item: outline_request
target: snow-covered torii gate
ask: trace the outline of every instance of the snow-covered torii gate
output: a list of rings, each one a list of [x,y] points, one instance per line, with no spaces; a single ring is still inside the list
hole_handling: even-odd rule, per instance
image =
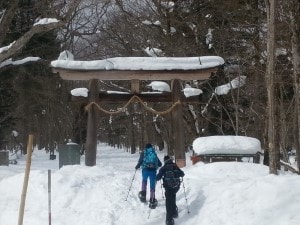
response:
[[[90,106],[88,111],[87,134],[85,150],[86,150],[85,164],[88,166],[94,166],[96,162],[97,132],[96,128],[97,112],[96,105],[89,103],[127,101],[135,95],[144,102],[171,102],[174,104],[177,102],[192,102],[199,101],[199,98],[187,98],[183,96],[180,87],[181,80],[207,80],[224,62],[223,58],[216,56],[204,56],[202,57],[122,57],[110,58],[102,60],[86,61],[76,61],[65,59],[59,59],[51,62],[53,72],[59,73],[60,77],[65,80],[89,80],[89,91],[88,102]],[[173,122],[173,128],[174,154],[176,162],[180,167],[186,166],[185,151],[185,146],[182,105],[178,104],[172,112]],[[130,95],[118,94],[100,94],[97,85],[97,80],[126,80],[131,82],[131,91]],[[156,94],[158,95],[140,93],[139,84],[139,80],[160,81],[171,81],[171,94]]]

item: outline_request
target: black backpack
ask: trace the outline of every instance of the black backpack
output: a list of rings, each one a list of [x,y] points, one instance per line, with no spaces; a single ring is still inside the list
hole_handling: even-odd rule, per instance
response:
[[[172,164],[168,165],[166,167],[165,173],[163,177],[163,184],[165,188],[171,189],[175,189],[180,187],[181,180],[179,175],[178,174],[177,166]]]

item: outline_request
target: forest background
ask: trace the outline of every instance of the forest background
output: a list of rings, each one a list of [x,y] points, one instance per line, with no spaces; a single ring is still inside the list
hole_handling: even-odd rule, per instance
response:
[[[196,137],[214,135],[241,135],[255,137],[261,141],[266,154],[270,147],[278,163],[280,159],[288,161],[288,154],[294,149],[299,158],[300,109],[299,98],[300,50],[300,2],[296,0],[231,0],[226,2],[219,0],[175,0],[171,1],[157,0],[51,0],[0,0],[0,149],[23,149],[25,154],[28,133],[34,133],[36,145],[41,149],[54,152],[58,144],[65,143],[68,139],[84,145],[86,132],[85,127],[87,114],[82,103],[70,101],[70,91],[76,87],[88,87],[88,82],[80,81],[65,81],[51,71],[50,62],[56,59],[62,51],[67,50],[74,54],[76,60],[91,60],[115,57],[149,56],[182,57],[217,55],[223,57],[226,63],[222,68],[207,81],[196,81],[182,82],[182,88],[189,86],[203,90],[198,104],[185,104],[184,111],[185,137],[187,149]],[[131,105],[123,114],[111,115],[99,111],[98,132],[98,140],[116,146],[127,147],[132,153],[142,148],[145,143],[150,142],[162,149],[172,146],[172,127],[170,115],[153,115],[137,105]],[[217,95],[214,88],[225,84],[230,85],[231,80],[246,76],[246,84],[223,95]],[[98,80],[101,90],[120,91],[130,91],[130,85],[124,81],[112,82]],[[34,25],[40,18],[56,18],[59,22]],[[152,103],[151,107],[161,110],[169,107],[168,103]],[[149,91],[148,82],[144,80],[141,84],[141,90]],[[123,105],[117,104],[109,104],[108,109],[115,110]]]

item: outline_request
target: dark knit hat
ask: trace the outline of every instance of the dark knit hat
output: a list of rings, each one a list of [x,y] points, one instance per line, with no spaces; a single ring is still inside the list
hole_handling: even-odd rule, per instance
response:
[[[164,162],[170,159],[170,156],[166,155],[165,157],[164,155]]]
[[[145,148],[148,149],[148,148],[152,148],[152,146],[149,142],[148,144],[146,144]]]

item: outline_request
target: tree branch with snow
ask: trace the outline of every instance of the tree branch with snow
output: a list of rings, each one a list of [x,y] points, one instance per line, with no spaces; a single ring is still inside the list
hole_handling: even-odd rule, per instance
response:
[[[44,18],[39,20],[25,33],[19,38],[7,46],[0,48],[0,63],[2,63],[2,68],[4,64],[5,65],[9,65],[7,62],[13,60],[9,59],[12,58],[16,55],[21,52],[23,48],[24,48],[34,35],[45,33],[63,27],[71,18],[74,11],[78,6],[81,2],[78,0],[74,0],[69,3],[67,11],[64,14],[63,18],[59,19],[51,18]],[[0,29],[0,33],[5,35],[1,35],[0,44],[3,43],[7,32],[9,31],[9,27],[13,19],[16,10],[18,6],[18,1],[14,0],[10,5],[9,9],[6,9],[1,18]],[[6,63],[3,64],[4,60]],[[14,64],[18,65],[18,63]]]

